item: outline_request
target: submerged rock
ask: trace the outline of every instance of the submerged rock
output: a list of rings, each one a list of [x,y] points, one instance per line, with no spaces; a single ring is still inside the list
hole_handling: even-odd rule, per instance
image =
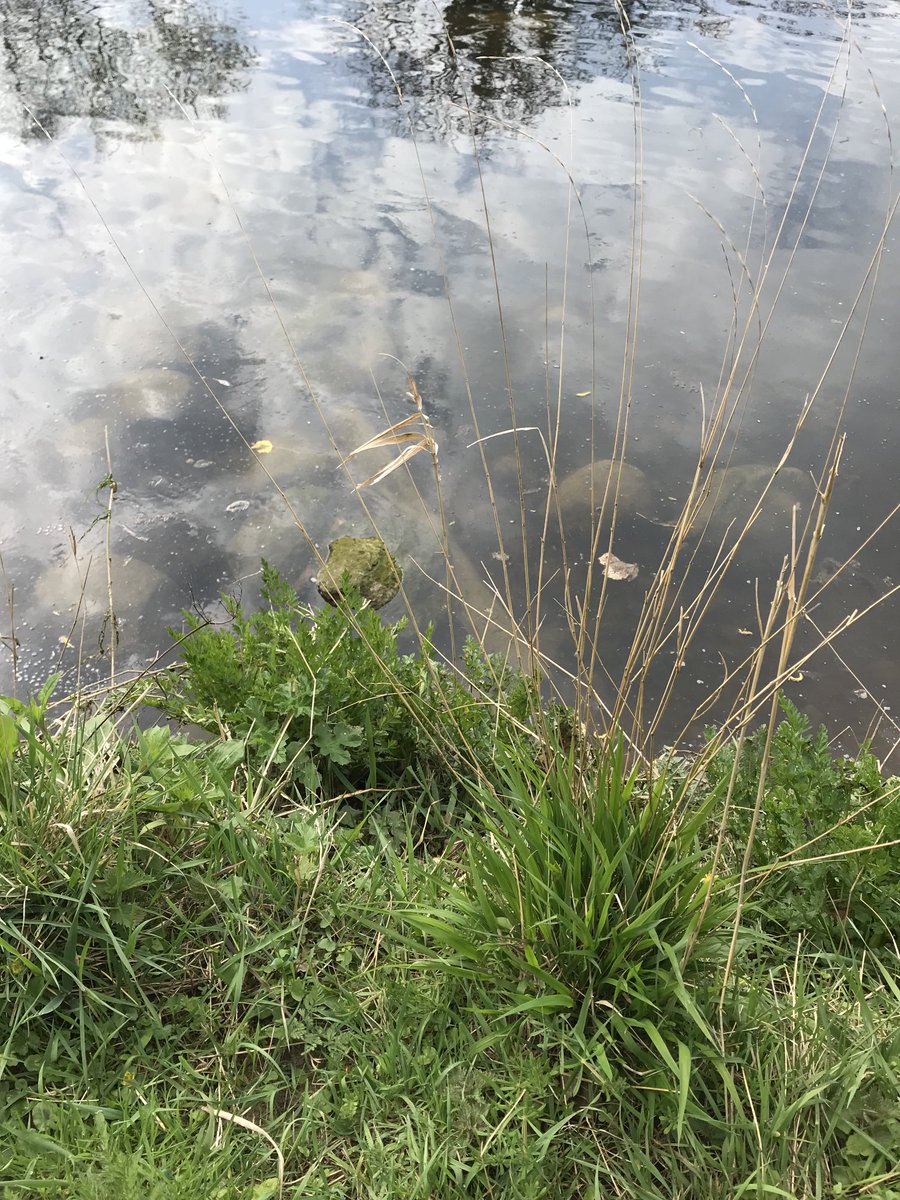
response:
[[[751,513],[772,475],[773,466],[763,464],[746,464],[720,468],[713,473],[710,492],[703,504],[694,525],[694,530],[699,532],[708,524],[711,532],[721,536],[732,523],[735,535],[741,529]],[[815,488],[808,474],[797,468],[784,467],[778,473],[763,503],[760,515],[754,528],[765,534],[790,529],[792,508],[797,504],[805,511],[814,498]]]
[[[391,601],[399,591],[402,573],[393,556],[380,538],[343,536],[329,544],[329,555],[319,574],[317,585],[319,593],[328,604],[336,605],[342,594],[342,586],[345,579],[373,609],[379,609]]]
[[[124,379],[117,380],[107,391],[106,403],[112,412],[119,414],[130,420],[146,418],[173,420],[183,413],[193,386],[198,381],[189,374],[176,369],[146,368]]]
[[[618,514],[633,513],[643,506],[649,506],[652,501],[650,482],[646,474],[635,466],[615,460],[601,459],[577,469],[565,478],[558,486],[558,497],[563,516],[576,517],[580,514],[589,515],[591,507],[591,490],[593,477],[594,510],[599,512],[609,483],[609,492],[606,503],[606,514],[612,514],[613,502],[617,496]]]
[[[70,558],[45,570],[35,583],[35,599],[40,606],[60,615],[73,613],[91,616],[102,614],[109,606],[109,583],[106,564],[100,551],[93,556],[78,562]],[[117,613],[142,613],[151,608],[150,602],[163,579],[161,572],[142,559],[115,553],[111,562],[113,608]]]

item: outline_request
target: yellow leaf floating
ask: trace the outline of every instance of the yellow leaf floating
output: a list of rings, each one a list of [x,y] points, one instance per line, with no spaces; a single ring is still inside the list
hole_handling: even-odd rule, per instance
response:
[[[803,680],[804,676],[803,671],[799,671],[789,676],[790,681],[799,682]]]
[[[259,454],[267,454],[272,452],[273,448],[273,443],[268,439],[261,439],[250,446],[251,451],[253,451]]]
[[[584,391],[576,393],[576,397],[583,398],[591,396],[592,393],[589,389],[588,391]]]

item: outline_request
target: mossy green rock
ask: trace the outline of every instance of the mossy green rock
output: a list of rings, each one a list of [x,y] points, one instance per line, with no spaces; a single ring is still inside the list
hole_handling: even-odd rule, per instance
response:
[[[374,609],[379,609],[391,601],[399,591],[402,573],[393,556],[380,538],[343,536],[330,543],[328,557],[319,574],[317,585],[319,593],[328,604],[336,605],[342,594],[342,585],[345,581]]]

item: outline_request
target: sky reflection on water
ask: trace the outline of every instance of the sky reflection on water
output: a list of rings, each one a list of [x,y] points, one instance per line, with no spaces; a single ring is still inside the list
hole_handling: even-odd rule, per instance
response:
[[[612,4],[443,4],[443,27],[427,0],[218,3],[5,1],[0,7],[0,220],[4,313],[0,546],[7,580],[14,584],[20,690],[40,682],[73,632],[79,584],[68,531],[81,538],[101,509],[94,489],[107,472],[106,438],[118,487],[113,528],[121,665],[138,668],[167,644],[163,629],[183,605],[210,605],[222,586],[252,594],[261,552],[312,594],[310,553],[246,446],[212,400],[210,388],[248,442],[273,441],[268,465],[317,543],[361,525],[356,499],[304,385],[250,251],[250,244],[342,453],[385,425],[406,413],[404,363],[414,372],[437,434],[456,550],[474,579],[501,566],[465,389],[468,377],[482,437],[509,428],[510,415],[483,200],[487,197],[519,423],[547,427],[546,395],[563,394],[559,475],[588,460],[593,403],[597,457],[609,455],[628,327],[635,195],[634,66],[640,70],[643,207],[640,310],[627,459],[648,475],[646,503],[619,528],[616,550],[648,575],[663,550],[673,498],[683,495],[697,449],[703,396],[715,394],[743,260],[754,275],[773,246],[767,301],[791,267],[752,373],[733,461],[773,463],[806,397],[828,367],[820,398],[790,462],[805,471],[822,459],[845,395],[848,439],[825,554],[856,558],[813,614],[822,627],[900,581],[896,526],[854,551],[900,497],[896,459],[899,283],[890,233],[861,353],[857,320],[830,366],[829,359],[877,245],[894,190],[882,103],[893,121],[900,101],[900,15],[887,3],[854,6],[853,42],[827,7],[802,3],[630,5],[633,37],[625,38]],[[847,635],[839,648],[854,675],[829,651],[815,659],[791,693],[814,717],[864,733],[881,704],[896,703],[898,606],[892,602]],[[755,622],[754,579],[770,580],[785,549],[785,529],[763,524],[718,601],[682,684],[686,709],[745,648],[742,630]],[[407,559],[433,570],[437,543],[407,478],[397,473],[369,496],[381,528]],[[95,648],[106,600],[101,527],[78,542],[81,574],[89,569],[84,649]],[[610,588],[603,657],[614,672],[642,596],[639,583]],[[507,437],[489,442],[504,528],[519,515]],[[558,582],[547,590],[545,644],[563,661],[568,650]],[[540,441],[522,436],[529,488],[541,488],[546,473]],[[543,497],[528,493],[530,548],[541,538]],[[440,604],[409,567],[408,580],[423,609]],[[418,461],[413,475],[433,507],[427,463]],[[878,737],[883,750],[897,737],[890,713]],[[582,208],[570,208],[566,171],[577,181]],[[355,26],[385,55],[405,100],[370,45]],[[573,572],[584,572],[585,545],[574,546]],[[512,540],[509,570],[521,573],[521,551]],[[463,360],[449,315],[445,268]]]

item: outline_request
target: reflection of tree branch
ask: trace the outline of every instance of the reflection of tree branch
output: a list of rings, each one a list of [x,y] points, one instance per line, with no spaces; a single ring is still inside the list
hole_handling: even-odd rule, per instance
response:
[[[349,0],[345,22],[360,29],[385,56],[407,100],[415,104],[417,129],[437,135],[464,131],[484,133],[494,121],[525,126],[547,108],[565,103],[564,90],[553,82],[554,71],[571,85],[601,76],[626,80],[637,61],[645,66],[657,31],[689,30],[708,38],[726,37],[734,20],[711,0],[691,0],[690,4],[676,6],[657,0],[554,0],[488,0]],[[373,107],[391,111],[395,102],[393,84],[380,63],[370,55],[349,56],[348,69],[366,72],[365,90]],[[751,14],[759,23],[790,26],[798,12],[822,18],[821,0],[791,0],[788,6],[755,1]],[[542,59],[552,71],[523,68],[522,61]],[[451,105],[463,103],[463,79],[467,98],[460,115]],[[854,11],[864,11],[867,0],[854,0]],[[448,48],[452,39],[455,55]]]
[[[52,136],[65,118],[89,118],[99,135],[109,132],[105,123],[119,123],[119,136],[142,130],[152,132],[161,120],[180,114],[176,101],[195,112],[201,98],[214,99],[247,86],[246,74],[254,59],[254,52],[239,36],[237,28],[217,20],[204,0],[145,0],[146,21],[126,27],[115,25],[91,6],[69,0],[1,0],[0,13],[4,30],[0,50],[5,65],[2,85],[32,110]],[[24,137],[34,136],[36,128],[26,113],[19,132]]]
[[[417,114],[417,124],[438,134],[456,129],[460,118],[442,101],[461,102],[467,97],[465,124],[479,134],[495,120],[525,125],[546,108],[567,102],[562,89],[554,81],[554,72],[568,83],[587,81],[601,74],[624,79],[632,66],[616,0],[599,0],[595,4],[558,2],[555,6],[530,0],[494,0],[490,5],[453,0],[441,6],[440,18],[424,0],[408,0],[402,5],[393,0],[369,0],[347,21],[360,27],[384,52],[407,98],[427,101]],[[373,105],[384,106],[390,85],[373,62],[365,61]],[[552,71],[522,69],[523,60],[543,60]],[[351,69],[365,60],[350,59]],[[664,19],[671,26],[671,14],[667,12]],[[703,11],[707,0],[697,0]],[[451,40],[456,54],[448,51]],[[632,0],[624,0],[626,10]]]

